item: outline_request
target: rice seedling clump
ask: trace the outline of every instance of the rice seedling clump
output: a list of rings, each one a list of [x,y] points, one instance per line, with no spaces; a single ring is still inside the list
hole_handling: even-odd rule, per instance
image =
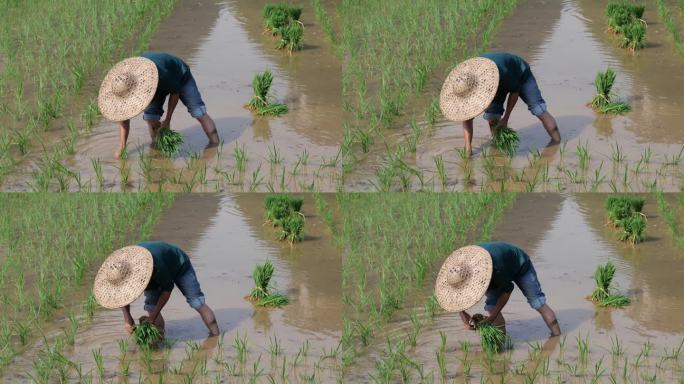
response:
[[[279,307],[288,304],[289,301],[286,296],[278,293],[272,293],[269,288],[269,285],[274,272],[274,265],[268,260],[262,265],[256,264],[253,274],[253,278],[255,285],[248,298],[258,306],[270,306]]]
[[[471,322],[473,326],[477,331],[479,335],[482,348],[485,353],[490,354],[498,353],[502,351],[506,342],[506,335],[501,327],[487,323],[484,323],[485,316],[481,314],[474,314],[471,319]]]
[[[646,32],[646,25],[642,18],[645,10],[645,6],[623,1],[621,2],[612,2],[607,5],[606,14],[608,21],[608,29],[620,35],[619,47],[623,48],[627,48],[633,52],[643,48]]]
[[[183,142],[183,138],[181,134],[168,128],[160,129],[155,138],[155,145],[157,149],[161,151],[164,155],[169,157],[175,154],[179,151],[181,146]]]
[[[281,37],[279,41],[275,46],[279,49],[286,49],[290,52],[303,49],[303,24],[299,21],[302,11],[301,7],[288,4],[270,4],[265,6],[262,12],[266,29],[272,33],[272,35]]]
[[[274,195],[265,197],[266,220],[275,226],[280,228],[277,236],[279,240],[286,240],[292,244],[303,240],[304,216],[300,211],[303,203],[303,199],[292,197],[288,195]]]
[[[591,107],[597,111],[604,114],[623,114],[630,111],[631,109],[628,104],[620,101],[614,101],[612,90],[616,77],[615,73],[610,67],[604,72],[599,72],[595,79],[596,94],[591,103]]]
[[[610,196],[606,202],[606,207],[608,211],[608,219],[615,227],[623,229],[618,238],[622,241],[629,241],[634,244],[644,241],[647,222],[645,215],[641,212],[645,203],[645,199],[641,197],[627,196]]]
[[[501,151],[506,153],[510,156],[514,155],[518,147],[519,143],[519,137],[516,131],[508,127],[499,127],[495,129],[493,140],[495,147]]]
[[[616,270],[614,265],[610,261],[603,265],[599,265],[596,270],[594,276],[596,286],[591,295],[591,299],[600,306],[605,307],[614,307],[619,308],[630,304],[630,299],[626,296],[613,293],[612,283]]]
[[[264,203],[266,211],[266,220],[274,224],[274,226],[279,226],[282,220],[294,213],[299,212],[303,204],[303,198],[297,198],[284,194],[267,196],[266,195]]]
[[[253,96],[246,107],[260,116],[279,116],[288,112],[288,108],[285,104],[271,103],[268,95],[273,79],[273,75],[267,70],[260,74],[256,74],[253,80],[252,85],[254,92]]]
[[[162,333],[157,326],[151,323],[147,322],[147,316],[140,317],[140,324],[134,326],[132,334],[135,341],[137,345],[143,348],[148,348],[153,347],[159,344],[163,338]]]

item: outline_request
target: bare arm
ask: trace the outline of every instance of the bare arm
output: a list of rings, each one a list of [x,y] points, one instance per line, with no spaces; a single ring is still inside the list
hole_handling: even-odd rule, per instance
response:
[[[171,119],[174,112],[176,106],[179,100],[179,94],[171,94],[168,100],[167,113],[163,123],[162,124],[162,128],[169,128],[170,126]]]
[[[156,321],[161,311],[168,301],[170,297],[171,293],[171,291],[162,291],[158,301],[157,304],[154,309],[150,314],[149,319],[148,317],[149,322],[153,323],[153,325]]]
[[[517,102],[519,97],[519,92],[514,92],[516,93],[510,93],[507,99],[507,104],[505,113],[500,122],[500,126],[507,126],[510,115],[515,106]]]
[[[126,120],[119,122],[120,131],[119,140],[119,147],[115,154],[115,159],[119,159],[123,150],[125,149],[130,130],[130,120]]]
[[[499,297],[497,301],[496,305],[494,309],[490,314],[488,318],[485,321],[492,324],[499,315],[501,311],[507,303],[511,295],[510,291],[509,293],[503,292]]]

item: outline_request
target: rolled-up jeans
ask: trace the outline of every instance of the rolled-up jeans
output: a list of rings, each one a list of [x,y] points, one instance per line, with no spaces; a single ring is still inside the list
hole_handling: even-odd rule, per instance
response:
[[[186,107],[190,115],[194,118],[200,118],[206,114],[206,108],[194,78],[191,73],[189,78],[181,87],[178,92],[180,100]],[[160,121],[162,116],[164,113],[164,103],[169,93],[157,91],[153,99],[144,111],[143,119],[147,121]]]
[[[182,274],[174,278],[174,283],[185,297],[187,302],[191,308],[196,309],[205,304],[205,298],[192,265],[189,265],[186,271]],[[161,290],[146,290],[144,293],[145,298],[144,309],[149,312],[153,311],[157,304],[161,294]]]
[[[538,310],[546,303],[545,293],[543,293],[534,267],[530,264],[528,271],[514,280],[515,283],[520,289],[526,298],[528,303],[533,309]],[[488,312],[492,312],[495,308],[498,300],[503,291],[499,290],[489,290],[486,292],[485,309]]]

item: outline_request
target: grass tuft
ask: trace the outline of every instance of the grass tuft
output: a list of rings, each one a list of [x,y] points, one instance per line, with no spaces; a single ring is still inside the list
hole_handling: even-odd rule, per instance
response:
[[[592,100],[591,105],[598,112],[605,114],[623,114],[629,112],[631,109],[629,105],[620,101],[614,101],[612,90],[616,77],[615,73],[610,67],[604,72],[599,72],[595,79],[596,94]]]
[[[183,142],[183,138],[181,134],[168,128],[164,128],[159,131],[155,137],[155,147],[162,152],[165,156],[169,157],[175,154],[179,151],[181,146]]]
[[[147,320],[146,316],[140,317],[140,324],[134,326],[132,335],[137,345],[143,348],[150,348],[156,346],[163,338],[162,333],[157,326],[153,324],[146,321]]]
[[[494,134],[493,141],[495,147],[501,151],[506,153],[510,156],[515,155],[520,141],[518,133],[514,130],[508,127],[497,127]]]
[[[255,285],[248,298],[258,306],[270,306],[279,307],[288,304],[288,300],[286,296],[276,293],[272,293],[269,288],[270,282],[274,273],[274,265],[268,260],[262,265],[256,264],[253,274],[253,278]]]
[[[619,308],[630,304],[630,300],[627,296],[621,295],[613,294],[612,282],[616,271],[615,267],[610,261],[603,265],[599,265],[596,270],[594,276],[596,286],[591,295],[592,301],[603,307],[614,307]]]
[[[262,73],[256,74],[252,82],[252,87],[254,91],[254,95],[246,106],[250,110],[261,116],[279,116],[288,112],[288,108],[285,104],[270,103],[268,94],[273,80],[273,76],[270,71],[267,70]]]

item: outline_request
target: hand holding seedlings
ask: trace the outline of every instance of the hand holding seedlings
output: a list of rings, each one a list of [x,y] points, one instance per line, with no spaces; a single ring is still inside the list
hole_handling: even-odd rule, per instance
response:
[[[207,113],[198,88],[189,67],[182,59],[164,52],[145,52],[141,56],[128,58],[116,64],[108,73],[102,82],[98,99],[98,106],[104,117],[110,120],[119,122],[119,148],[115,156],[118,160],[120,152],[125,148],[130,129],[130,119],[144,112],[143,118],[147,123],[151,136],[162,126],[161,131],[172,132],[169,128],[172,115],[179,100],[183,101],[192,117],[198,120],[209,140],[210,144],[217,145],[220,141],[214,121]],[[160,124],[165,100],[169,95],[167,113],[164,123]],[[177,137],[170,136],[169,147],[174,149],[180,144]],[[145,83],[156,84],[156,88],[136,86]]]

